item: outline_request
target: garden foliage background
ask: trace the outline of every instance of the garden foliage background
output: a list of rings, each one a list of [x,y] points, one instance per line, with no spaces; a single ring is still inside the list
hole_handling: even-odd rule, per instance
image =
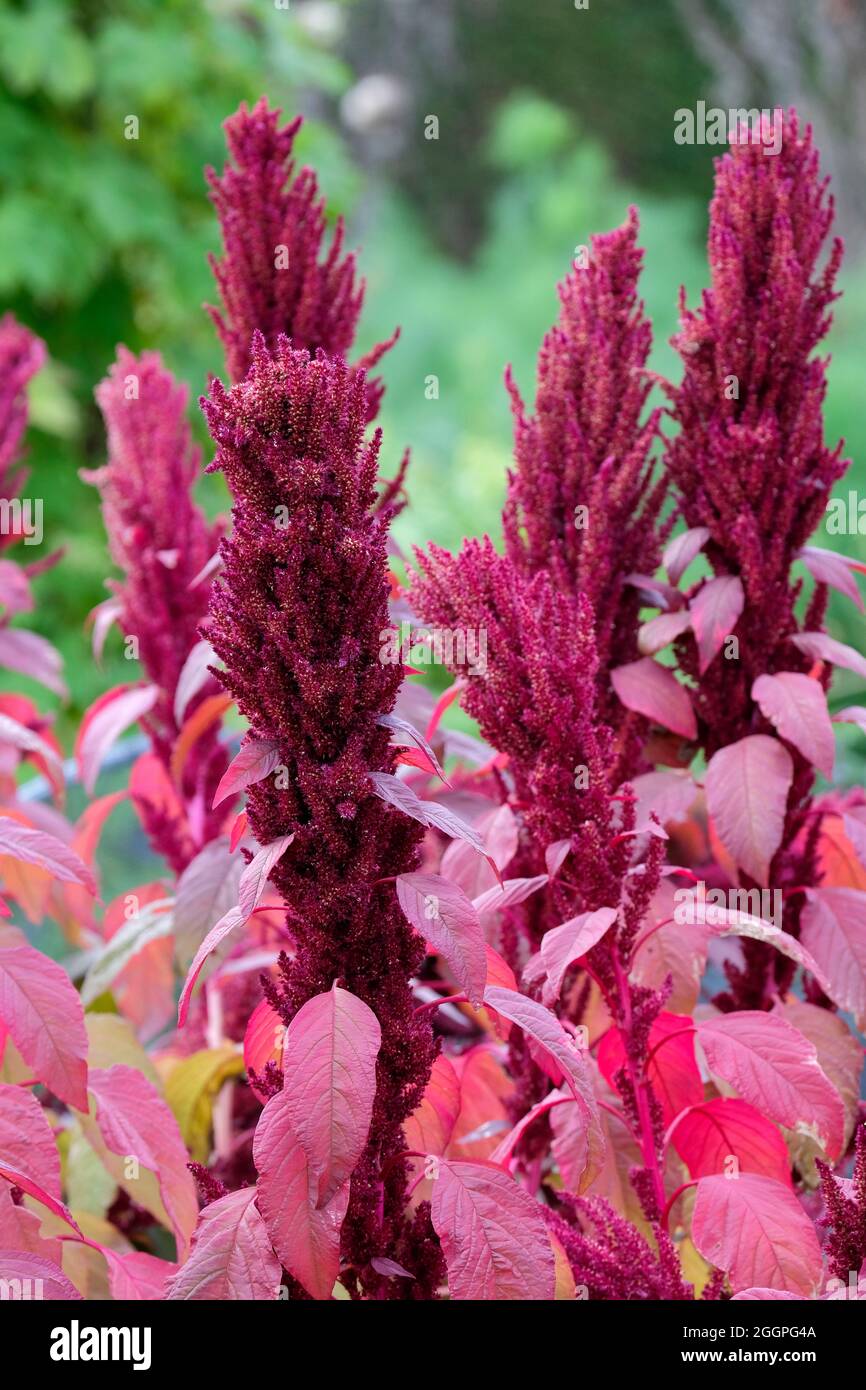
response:
[[[833,171],[849,248],[831,340],[826,438],[845,437],[853,462],[844,490],[866,488],[861,342],[866,328],[866,275],[857,189],[866,186],[858,135],[858,50],[866,62],[866,7],[858,0],[753,0],[594,0],[582,11],[563,0],[538,0],[531,12],[514,0],[293,0],[286,10],[269,0],[0,0],[0,302],[45,339],[51,359],[32,384],[29,437],[30,495],[44,499],[43,555],[64,546],[64,563],[37,580],[38,610],[24,619],[63,652],[71,698],[64,705],[23,676],[0,672],[0,686],[32,694],[42,708],[58,705],[58,733],[67,748],[84,709],[104,690],[130,678],[118,637],[109,641],[102,671],[92,661],[85,617],[105,596],[105,541],[97,494],[78,474],[104,462],[104,431],[91,394],[122,340],[134,351],[157,345],[172,370],[190,386],[193,429],[208,448],[196,397],[222,362],[213,327],[199,306],[214,295],[205,255],[218,247],[216,221],[202,182],[202,165],[224,162],[221,122],[242,101],[260,96],[306,117],[298,154],[316,167],[332,213],[344,212],[369,285],[358,343],[362,351],[402,325],[400,344],[383,360],[385,472],[393,473],[404,443],[412,447],[408,506],[394,527],[401,544],[433,540],[453,550],[465,534],[497,533],[513,433],[502,371],[508,361],[528,394],[539,342],[556,313],[555,285],[567,272],[577,245],[621,222],[630,201],[639,198],[646,260],[641,286],[654,327],[653,367],[677,380],[680,368],[667,342],[676,325],[679,286],[693,299],[706,279],[705,235],[714,148],[675,144],[673,112],[702,100],[743,105],[796,104],[816,124],[824,161]],[[106,832],[106,894],[120,890],[128,863],[148,853],[133,813],[122,809]],[[863,780],[862,738],[843,729],[837,773],[844,785]],[[834,596],[830,626],[860,648],[862,617]],[[211,516],[228,509],[222,478],[202,476],[198,495]],[[815,539],[866,561],[866,534]],[[859,702],[858,677],[838,672],[832,704]],[[424,139],[424,118],[438,116],[439,139]],[[138,139],[123,135],[128,115],[139,117]],[[783,41],[788,61],[776,72],[772,53]],[[439,399],[426,398],[429,375],[439,377]]]

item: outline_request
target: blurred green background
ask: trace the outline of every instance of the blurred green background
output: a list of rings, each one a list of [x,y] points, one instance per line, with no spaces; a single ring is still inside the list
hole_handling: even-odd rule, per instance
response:
[[[289,113],[309,116],[297,151],[317,168],[332,211],[346,214],[368,284],[360,348],[402,326],[402,339],[385,360],[384,473],[393,472],[405,445],[411,445],[410,507],[396,523],[399,541],[456,545],[465,533],[496,532],[510,454],[510,416],[501,373],[509,360],[525,393],[531,393],[537,344],[556,313],[555,283],[567,273],[577,245],[623,220],[630,201],[639,203],[646,257],[643,291],[657,333],[653,367],[666,374],[678,371],[670,347],[681,283],[692,301],[705,281],[704,243],[714,148],[674,143],[674,111],[702,100],[727,107],[794,103],[813,122],[840,195],[840,221],[850,248],[834,331],[826,428],[831,441],[844,434],[852,458],[851,487],[863,488],[866,431],[861,405],[866,271],[861,257],[866,189],[866,104],[855,97],[866,63],[866,4],[853,0],[535,0],[275,0],[0,0],[0,301],[47,340],[52,362],[33,385],[28,495],[44,498],[45,550],[66,546],[63,564],[37,580],[38,612],[26,620],[63,650],[72,697],[60,723],[67,735],[82,708],[107,686],[130,677],[116,635],[100,672],[82,630],[86,613],[103,598],[108,565],[95,491],[79,482],[79,469],[100,464],[105,444],[91,394],[119,343],[158,347],[191,391],[191,418],[206,450],[195,399],[222,360],[202,303],[214,297],[205,255],[218,241],[201,168],[223,162],[222,119],[262,93]],[[862,619],[844,600],[832,610],[835,634],[862,646]],[[227,506],[219,479],[202,479],[201,500],[212,514]],[[54,699],[19,677],[2,678],[3,687],[34,690],[43,709]],[[844,703],[857,689],[844,672],[837,682]],[[863,537],[846,537],[844,547],[866,559]],[[123,138],[129,115],[139,119],[139,139]],[[431,115],[439,119],[438,140],[424,138]],[[438,400],[426,398],[429,376],[439,378]]]

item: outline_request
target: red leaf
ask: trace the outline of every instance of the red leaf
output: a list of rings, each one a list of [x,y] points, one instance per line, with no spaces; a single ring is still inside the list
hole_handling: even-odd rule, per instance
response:
[[[754,682],[751,694],[764,715],[776,728],[783,739],[790,743],[828,778],[832,778],[835,753],[835,739],[824,692],[820,684],[807,675],[791,672],[781,672],[774,675],[762,675]]]
[[[733,1171],[760,1173],[792,1187],[790,1172],[791,1163],[785,1142],[778,1128],[752,1106],[741,1100],[729,1098],[716,1098],[685,1111],[673,1129],[672,1143],[693,1178],[720,1173],[734,1180],[733,1174],[727,1171],[730,1158],[735,1158],[739,1167]]]
[[[853,888],[828,887],[809,890],[801,918],[801,932],[803,944],[822,969],[828,983],[822,986],[837,1005],[853,1014],[860,1030],[866,1029],[866,894]]]
[[[62,967],[29,945],[0,947],[0,1017],[25,1061],[36,1076],[60,1099],[78,1109],[86,1108],[87,1058],[88,1045],[81,1000]]]
[[[539,1205],[506,1172],[492,1164],[440,1160],[432,1195],[432,1220],[447,1263],[449,1292],[452,1300],[515,1301],[544,1301],[553,1299],[555,1279],[554,1258]]]
[[[710,530],[705,527],[693,527],[677,536],[667,544],[662,557],[662,561],[672,585],[676,585],[691,562],[701,551],[706,542],[710,537]]]
[[[338,986],[311,999],[298,1011],[287,1028],[283,1052],[283,1092],[294,1132],[306,1155],[311,1189],[317,1210],[325,1208],[346,1183],[365,1149],[376,1090],[376,1061],[381,1044],[381,1029],[375,1014],[361,999]]]
[[[230,1193],[207,1206],[201,1213],[193,1237],[189,1259],[170,1282],[165,1296],[171,1301],[226,1301],[275,1300],[278,1296],[282,1272],[262,1218],[255,1204],[256,1190],[250,1186]]]
[[[844,1109],[841,1098],[819,1066],[815,1046],[779,1014],[756,1011],[741,1011],[702,1020],[696,1024],[698,1037],[712,1072],[730,1085],[738,1094],[768,1118],[797,1132],[817,1139],[832,1160],[838,1157],[842,1144]]]
[[[674,612],[662,613],[641,625],[638,632],[638,650],[645,656],[651,656],[666,647],[692,625],[691,614],[687,609]]]
[[[80,726],[75,747],[75,756],[82,782],[88,793],[92,793],[102,763],[109,750],[125,731],[151,710],[159,697],[159,688],[155,685],[121,685],[101,696],[86,712]]]
[[[733,1180],[718,1175],[703,1177],[699,1180],[692,1225],[692,1238],[698,1251],[708,1263],[727,1272],[735,1293],[756,1287],[787,1291],[808,1299],[815,1293],[822,1275],[821,1251],[813,1226],[791,1189],[770,1177],[746,1173]]]
[[[392,731],[396,734],[401,734],[413,744],[428,760],[431,770],[440,777],[442,781],[447,783],[447,779],[431,746],[426,738],[408,721],[394,714],[382,714],[376,719],[378,724]],[[395,742],[400,743],[400,739],[395,737]]]
[[[662,1106],[666,1125],[670,1124],[684,1109],[701,1103],[704,1095],[702,1081],[695,1057],[694,1025],[690,1017],[663,1012],[658,1015],[650,1030],[647,1054],[653,1054],[647,1070],[648,1078]],[[625,1063],[626,1055],[620,1031],[612,1027],[601,1039],[597,1055],[599,1069],[610,1086],[616,1090],[615,1076]]]
[[[329,1299],[340,1270],[340,1232],[349,1201],[349,1183],[345,1184],[326,1208],[318,1209],[316,1205],[316,1182],[309,1171],[304,1150],[295,1133],[291,1118],[289,1096],[283,1090],[269,1100],[260,1117],[254,1138],[253,1155],[258,1175],[257,1202],[275,1250],[282,1264],[314,1299]]]
[[[825,662],[854,672],[866,679],[866,659],[853,648],[821,632],[805,632],[789,636],[789,640],[803,652],[814,660]]]
[[[724,575],[706,581],[690,603],[689,610],[698,646],[700,674],[704,673],[721,648],[725,640],[733,631],[742,612],[745,599],[742,583],[738,576]]]
[[[685,687],[678,682],[673,671],[648,657],[614,669],[610,673],[612,686],[622,704],[627,708],[643,715],[650,720],[689,740],[697,737],[697,725],[689,694]]]
[[[290,834],[279,838],[261,848],[243,871],[238,888],[238,904],[241,911],[247,919],[255,910],[264,892],[270,874],[277,863],[293,841],[294,835]]]
[[[25,825],[8,815],[0,815],[0,854],[7,854],[16,859],[36,865],[62,882],[80,884],[95,896],[96,884],[91,872],[75,851],[54,836]]]
[[[66,1301],[81,1300],[82,1296],[63,1272],[62,1268],[51,1260],[30,1252],[16,1251],[1,1251],[0,1265],[4,1284],[11,1286],[17,1281],[22,1281],[24,1285],[38,1288],[38,1292],[27,1295],[46,1301]]]
[[[583,913],[546,933],[542,939],[540,952],[527,965],[527,977],[534,983],[543,979],[543,1000],[549,1006],[553,1006],[558,999],[567,970],[598,943],[616,919],[618,909],[605,907],[592,912]]]
[[[65,699],[68,694],[67,688],[60,674],[63,664],[62,658],[52,644],[37,634],[20,628],[2,627],[0,631],[0,665],[30,677]]]
[[[460,1083],[452,1063],[441,1053],[434,1061],[430,1077],[421,1102],[405,1122],[404,1129],[407,1146],[424,1154],[443,1155],[447,1150],[461,1107]]]
[[[248,1073],[255,1071],[259,1076],[263,1073],[268,1061],[274,1061],[277,1065],[281,1063],[285,1033],[285,1024],[267,1000],[262,1000],[253,1011],[247,1023],[243,1046],[244,1064]],[[257,1089],[251,1079],[249,1085],[264,1105],[268,1097]]]
[[[21,1086],[0,1084],[0,1164],[29,1173],[43,1189],[60,1199],[61,1195],[61,1181],[60,1164],[56,1141],[43,1108],[32,1094]]]
[[[178,726],[182,725],[186,710],[190,702],[207,684],[212,679],[208,669],[209,665],[216,664],[216,658],[210,643],[203,640],[198,642],[192,647],[180,672],[175,690],[173,711],[175,720]]]
[[[281,755],[278,745],[272,740],[251,739],[245,742],[219,782],[213,798],[213,807],[217,807],[230,797],[265,778],[280,765]]]
[[[461,888],[438,875],[419,873],[401,874],[396,880],[396,890],[399,903],[408,921],[447,962],[457,983],[475,1007],[480,1007],[487,976],[487,962],[484,938],[477,911]]]
[[[833,551],[813,546],[805,546],[797,556],[803,562],[816,581],[831,586],[851,599],[863,613],[864,603],[851,570],[851,564],[846,558]]]
[[[115,1155],[135,1158],[140,1165],[156,1175],[164,1211],[176,1236],[181,1254],[185,1252],[198,1215],[198,1203],[192,1177],[187,1166],[188,1156],[175,1118],[165,1101],[146,1077],[132,1067],[118,1064],[106,1069],[91,1069],[87,1085],[96,1103],[96,1124],[106,1149]]]
[[[720,839],[739,866],[761,885],[766,886],[770,863],[782,840],[788,795],[793,777],[793,764],[789,753],[778,740],[765,735],[752,735],[717,751],[710,760],[704,777],[708,810]]]

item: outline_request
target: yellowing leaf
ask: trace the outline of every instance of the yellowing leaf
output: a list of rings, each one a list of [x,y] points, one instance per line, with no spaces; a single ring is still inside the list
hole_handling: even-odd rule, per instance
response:
[[[243,1072],[244,1066],[242,1054],[229,1044],[218,1048],[199,1051],[176,1063],[168,1075],[165,1086],[166,1098],[178,1122],[182,1136],[191,1154],[197,1161],[206,1162],[209,1154],[213,1103],[225,1081]]]
[[[130,1066],[143,1073],[161,1093],[163,1088],[154,1064],[138,1040],[129,1021],[117,1014],[101,1012],[88,1012],[84,1018],[89,1041],[88,1064],[89,1068],[107,1068],[116,1063]]]

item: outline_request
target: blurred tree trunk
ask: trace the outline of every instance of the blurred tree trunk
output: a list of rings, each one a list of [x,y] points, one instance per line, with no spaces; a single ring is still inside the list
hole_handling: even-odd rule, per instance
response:
[[[840,226],[852,257],[866,252],[866,0],[675,0],[680,14],[698,51],[715,75],[713,103],[723,108],[793,106],[812,123],[826,171],[832,175]]]

